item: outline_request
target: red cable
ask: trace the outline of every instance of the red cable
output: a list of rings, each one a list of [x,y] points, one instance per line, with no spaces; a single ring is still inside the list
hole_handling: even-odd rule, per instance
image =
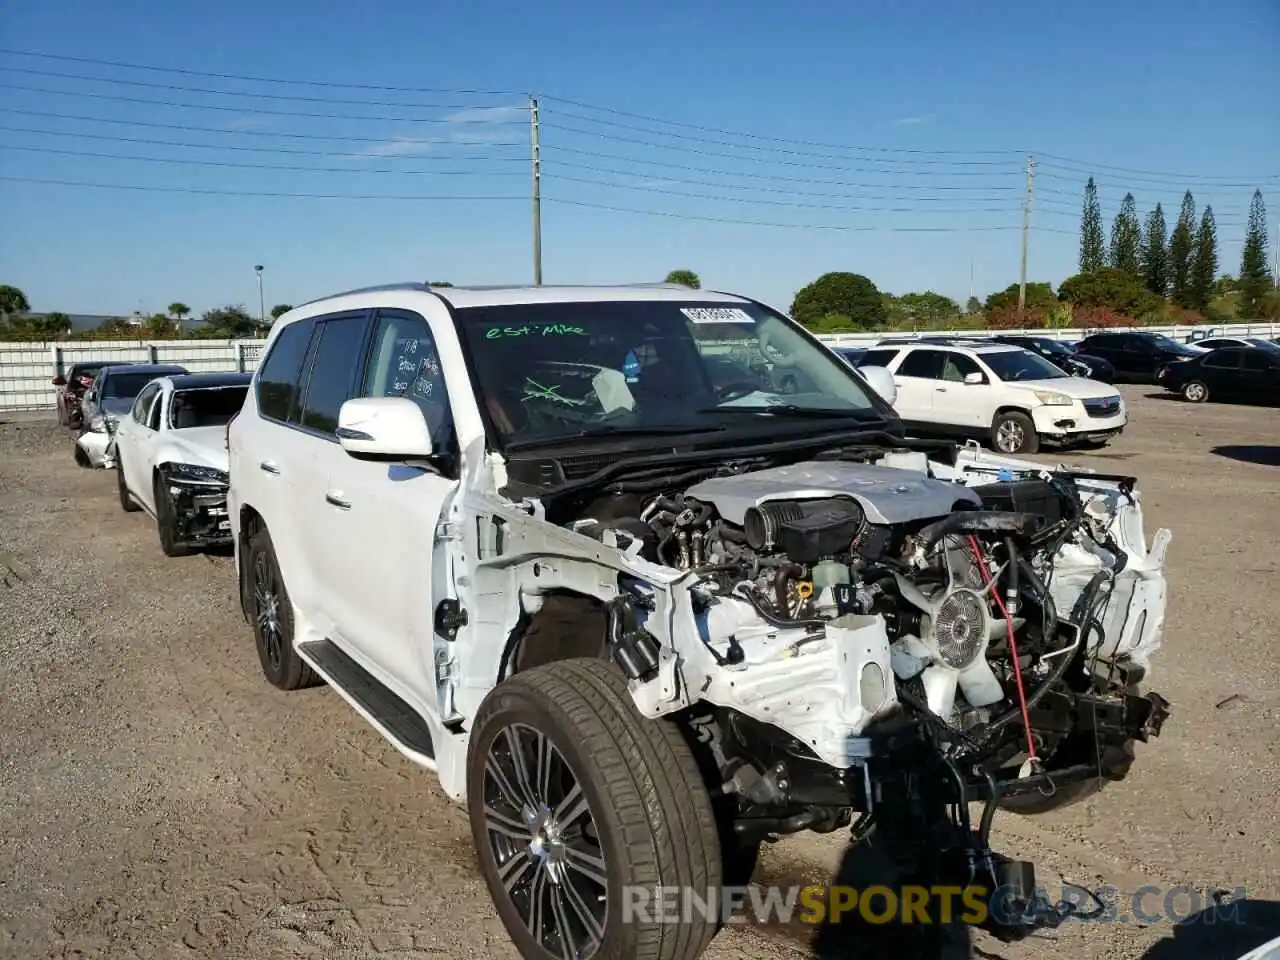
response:
[[[1012,657],[1017,692],[1027,741],[1029,761],[1039,762],[1035,751],[1028,705],[1024,689],[1015,636],[1015,632],[1009,612],[997,589],[992,589],[991,593],[1005,620],[1008,640]],[[969,538],[972,551],[986,584],[991,587],[992,579],[975,536],[970,533]]]

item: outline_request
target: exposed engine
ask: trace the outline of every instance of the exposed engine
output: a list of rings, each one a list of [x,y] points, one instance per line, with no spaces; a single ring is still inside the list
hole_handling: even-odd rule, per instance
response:
[[[855,813],[924,847],[991,856],[986,839],[996,806],[1036,813],[1077,799],[1128,772],[1134,742],[1158,734],[1167,706],[1159,696],[1136,693],[1162,628],[1164,536],[1148,555],[1130,480],[1033,469],[946,466],[904,449],[859,462],[836,459],[719,474],[687,487],[599,500],[576,528],[599,537],[607,530],[649,561],[686,573],[700,640],[714,665],[685,650],[678,669],[701,701],[719,706],[701,727],[729,794],[738,799],[734,828],[741,836],[836,829]],[[632,680],[655,677],[660,653],[643,626],[651,605],[640,591],[611,605],[610,646]],[[978,832],[967,824],[967,800],[983,798],[989,807]]]

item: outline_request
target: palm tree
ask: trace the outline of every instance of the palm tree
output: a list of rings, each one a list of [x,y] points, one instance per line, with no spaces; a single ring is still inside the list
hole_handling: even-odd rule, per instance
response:
[[[175,318],[177,331],[181,332],[183,320],[186,316],[190,315],[191,311],[187,305],[181,302],[173,302],[168,307],[168,314]]]

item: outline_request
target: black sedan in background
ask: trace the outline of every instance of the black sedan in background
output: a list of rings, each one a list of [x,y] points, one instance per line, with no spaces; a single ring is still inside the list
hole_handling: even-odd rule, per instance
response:
[[[1192,361],[1204,355],[1204,351],[1179,343],[1166,335],[1148,332],[1103,332],[1088,336],[1076,345],[1076,353],[1102,357],[1111,363],[1115,370],[1116,381],[1156,384],[1161,382],[1161,373],[1165,368]]]
[[[1049,337],[1014,335],[993,335],[989,340],[1021,347],[1037,354],[1072,375],[1109,383],[1115,382],[1115,367],[1103,357],[1077,351],[1070,345],[1062,341]]]
[[[1186,362],[1171,364],[1163,370],[1159,383],[1166,389],[1178,393],[1187,401],[1230,400],[1261,405],[1280,404],[1280,346],[1272,347],[1223,347]]]

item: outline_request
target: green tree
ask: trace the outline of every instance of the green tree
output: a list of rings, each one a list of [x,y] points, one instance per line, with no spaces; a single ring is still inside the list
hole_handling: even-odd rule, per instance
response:
[[[428,282],[427,286],[433,287],[446,288],[455,286],[451,283],[446,281],[435,281],[431,282]]]
[[[1026,285],[1025,302],[1028,310],[1036,309],[1047,310],[1059,301],[1050,283],[1030,282]],[[1019,285],[1015,283],[1003,290],[989,295],[983,308],[988,312],[999,311],[1009,308],[1016,309],[1019,295]]]
[[[982,311],[982,303],[974,296],[970,296],[967,301],[965,309],[965,313],[969,315],[976,315]]]
[[[1187,191],[1184,195],[1178,220],[1172,233],[1169,247],[1170,253],[1170,270],[1173,302],[1185,308],[1192,308],[1191,285],[1191,266],[1195,244],[1195,224],[1196,212],[1195,203],[1191,192]]]
[[[204,335],[209,338],[224,339],[247,336],[257,331],[258,323],[246,310],[243,305],[231,305],[207,311],[202,315],[202,321],[205,326]]]
[[[1109,265],[1137,277],[1141,277],[1141,249],[1142,241],[1141,230],[1136,211],[1136,204],[1132,193],[1127,193],[1122,202],[1120,210],[1113,223],[1110,246]]]
[[[1148,290],[1162,299],[1167,295],[1169,287],[1169,255],[1167,243],[1167,227],[1161,204],[1157,204],[1147,218],[1142,247],[1141,264],[1144,282]]]
[[[1075,307],[1104,307],[1135,319],[1159,309],[1161,302],[1160,298],[1147,289],[1143,282],[1125,271],[1112,267],[1105,267],[1093,272],[1077,274],[1063,281],[1059,288],[1059,298]]]
[[[696,273],[687,269],[678,269],[670,272],[666,277],[665,282],[671,284],[677,284],[699,290],[701,286],[700,279]]]
[[[9,285],[0,285],[0,323],[7,321],[14,314],[22,314],[30,311],[30,304],[26,296],[19,288]]]
[[[882,329],[888,318],[888,311],[879,290],[871,280],[862,275],[846,272],[832,272],[823,275],[799,291],[794,298],[791,311],[793,318],[812,329],[832,315],[847,318],[852,327],[867,330]]]
[[[289,304],[277,304],[271,309],[270,314],[274,320],[278,320],[282,315],[293,309],[293,305]]]
[[[954,325],[960,314],[959,305],[949,297],[932,291],[927,291],[920,293],[910,293],[897,297],[886,295],[888,311],[892,325],[897,328],[916,329],[942,329]]]
[[[1192,308],[1202,310],[1208,305],[1212,297],[1218,266],[1218,256],[1216,232],[1216,224],[1211,206],[1206,206],[1198,229],[1196,233],[1194,251],[1190,272],[1190,296],[1192,300]]]
[[[1262,317],[1264,302],[1274,283],[1267,268],[1267,246],[1268,242],[1265,208],[1261,191],[1256,189],[1252,199],[1240,268],[1239,287],[1241,295],[1239,307],[1242,317],[1251,319]]]
[[[1081,226],[1081,237],[1079,261],[1080,272],[1087,273],[1105,266],[1104,238],[1101,214],[1095,181],[1091,176],[1086,184]]]
[[[185,318],[190,315],[191,311],[189,306],[181,302],[174,302],[169,305],[167,309],[168,315],[178,321],[180,326]]]

